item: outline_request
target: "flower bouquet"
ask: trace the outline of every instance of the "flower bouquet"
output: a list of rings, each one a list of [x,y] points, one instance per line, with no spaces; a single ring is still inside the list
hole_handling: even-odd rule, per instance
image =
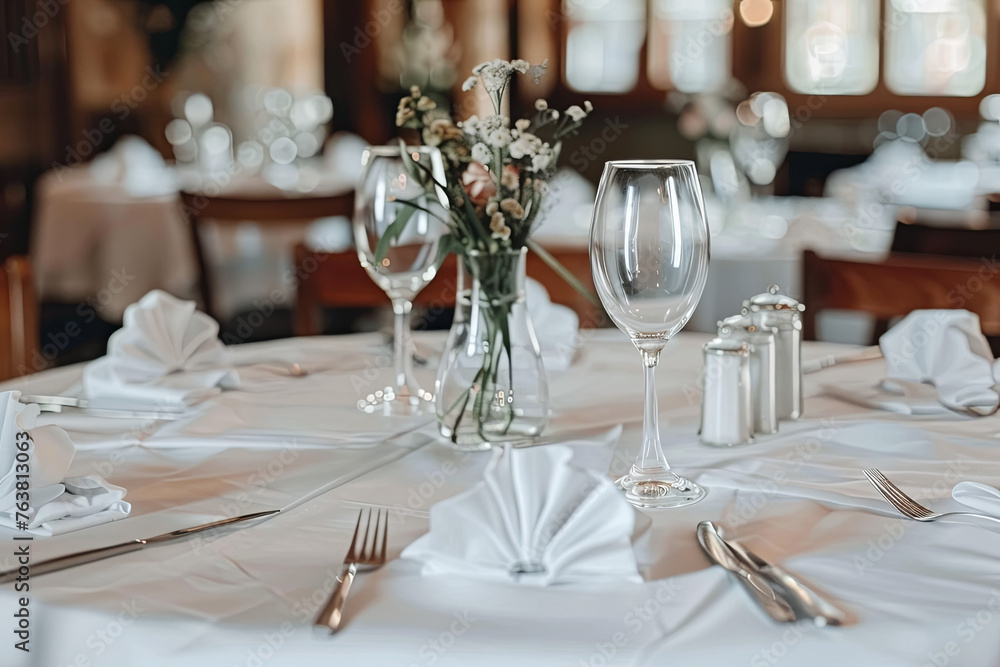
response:
[[[445,161],[446,183],[437,182],[420,162],[409,162],[413,175],[444,190],[451,206],[446,221],[448,231],[439,244],[439,260],[452,251],[459,257],[456,315],[436,383],[437,414],[441,432],[460,448],[487,449],[491,441],[538,435],[548,422],[547,380],[524,303],[525,255],[529,247],[583,294],[595,301],[590,291],[530,238],[558,161],[562,139],[576,131],[592,109],[589,101],[561,112],[550,108],[542,98],[535,103],[532,117],[513,121],[502,111],[502,99],[512,77],[521,73],[538,81],[547,64],[532,66],[524,60],[496,60],[478,65],[462,87],[467,91],[481,84],[488,93],[495,113],[482,118],[473,116],[457,124],[416,86],[400,101],[396,117],[397,126],[417,131],[425,144],[439,148]],[[397,230],[390,227],[385,236],[399,236],[409,216],[400,216]]]

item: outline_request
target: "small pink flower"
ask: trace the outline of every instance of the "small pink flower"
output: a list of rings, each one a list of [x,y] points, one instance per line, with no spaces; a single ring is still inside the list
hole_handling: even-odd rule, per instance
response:
[[[462,181],[463,187],[473,204],[478,207],[485,206],[489,199],[496,194],[496,187],[488,170],[481,164],[477,162],[471,162],[462,176]]]

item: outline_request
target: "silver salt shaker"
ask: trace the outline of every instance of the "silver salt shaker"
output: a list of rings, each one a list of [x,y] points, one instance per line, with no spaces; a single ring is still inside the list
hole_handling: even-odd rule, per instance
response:
[[[801,314],[805,306],[791,297],[779,294],[777,285],[771,285],[766,293],[757,295],[746,301],[745,305],[754,324],[762,328],[771,328],[775,330],[776,408],[778,419],[797,419],[802,416],[803,407],[801,360],[802,323]]]
[[[737,315],[719,322],[718,334],[720,338],[730,338],[747,342],[751,347],[749,366],[752,398],[753,430],[755,434],[774,434],[778,429],[775,377],[775,330],[758,327],[751,318],[745,315]]]
[[[703,443],[719,446],[731,446],[752,442],[753,419],[751,409],[751,388],[749,367],[750,345],[743,341],[716,338],[703,347],[704,361],[704,381],[702,401],[700,437]]]

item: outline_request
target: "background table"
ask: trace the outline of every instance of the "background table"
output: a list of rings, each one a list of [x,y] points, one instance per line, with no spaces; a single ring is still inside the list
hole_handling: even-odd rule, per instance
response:
[[[128,489],[134,512],[127,520],[32,544],[34,560],[240,513],[285,506],[290,510],[243,530],[168,544],[31,581],[32,653],[12,651],[10,634],[0,647],[0,665],[115,665],[535,665],[925,665],[994,665],[1000,663],[1000,534],[993,528],[954,523],[923,524],[901,520],[860,474],[861,465],[878,467],[917,497],[945,497],[960,478],[1000,484],[997,418],[915,418],[867,410],[822,395],[822,384],[881,378],[882,362],[838,366],[806,377],[806,420],[782,424],[780,433],[744,447],[715,450],[697,441],[702,336],[682,335],[667,346],[659,369],[661,426],[670,463],[710,489],[706,501],[688,508],[653,514],[648,547],[640,552],[646,584],[534,588],[420,577],[417,564],[397,559],[402,548],[428,529],[427,509],[478,481],[489,454],[462,454],[436,442],[432,425],[395,420],[366,422],[351,405],[390,374],[389,354],[376,337],[295,339],[233,349],[246,377],[245,388],[207,402],[188,423],[128,424],[52,417],[70,428],[81,447],[71,473],[100,472]],[[638,354],[617,331],[590,331],[572,369],[551,376],[555,431],[625,427],[616,449],[594,444],[576,448],[582,463],[622,472],[638,449],[642,384]],[[738,585],[703,556],[694,537],[695,524],[710,518],[765,556],[780,561],[825,592],[857,620],[851,627],[775,626],[759,612]],[[348,603],[346,626],[335,638],[315,638],[309,621],[326,596],[351,537],[359,506],[391,507],[388,566],[358,578]],[[6,388],[51,392],[73,390],[80,368],[50,371]],[[281,376],[275,363],[300,363],[313,373],[301,380]],[[16,596],[9,586],[0,590],[0,617],[10,622]],[[806,359],[844,350],[839,345],[806,345]],[[421,334],[418,344],[440,350],[444,336]],[[3,549],[0,565],[12,566],[11,549]],[[433,377],[433,366],[420,370],[425,383]]]

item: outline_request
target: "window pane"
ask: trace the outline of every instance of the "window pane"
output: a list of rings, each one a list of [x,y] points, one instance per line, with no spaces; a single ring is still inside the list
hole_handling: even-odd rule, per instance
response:
[[[687,0],[654,0],[650,31],[647,67],[651,84],[662,89],[673,88],[686,93],[708,92],[720,89],[730,78],[730,38],[733,20],[732,4],[731,0],[702,0],[698,3]]]
[[[969,96],[976,95],[984,89],[986,68],[985,17],[985,0],[888,0],[887,5],[886,40],[886,85],[897,94]]]
[[[644,40],[646,13],[645,0],[564,0],[564,12],[569,20],[569,30],[567,38],[565,74],[569,86],[579,91],[610,92],[626,92],[636,87],[639,71],[639,54]]]
[[[786,4],[785,45],[785,73],[789,86],[798,92],[816,94],[868,94],[875,88],[878,77],[878,35],[879,3],[874,0],[788,0]]]

